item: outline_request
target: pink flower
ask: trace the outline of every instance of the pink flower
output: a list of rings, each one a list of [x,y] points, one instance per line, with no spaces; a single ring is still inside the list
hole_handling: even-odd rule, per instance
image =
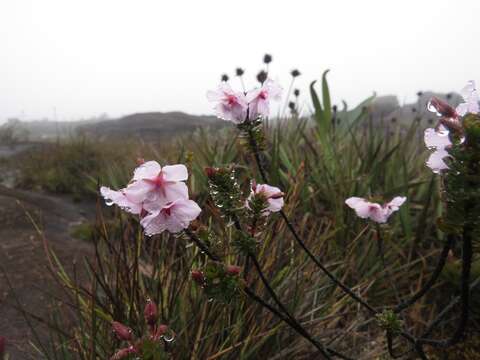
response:
[[[263,215],[267,215],[272,212],[277,212],[281,210],[284,204],[283,193],[279,188],[275,187],[265,184],[259,184],[253,183],[252,186],[251,193],[247,201],[247,207],[248,205],[248,201],[254,196],[260,194],[264,196],[268,203],[268,207],[264,211]]]
[[[270,79],[267,79],[261,88],[252,90],[246,94],[246,98],[249,105],[249,118],[253,120],[260,116],[264,118],[268,117],[270,113],[270,100],[280,100],[281,98],[282,89],[277,83]]]
[[[406,201],[406,197],[396,197],[389,202],[382,206],[377,203],[372,203],[362,198],[356,197],[351,197],[344,202],[351,208],[354,209],[357,215],[361,218],[366,219],[370,219],[375,222],[380,223],[386,223],[389,217],[393,212],[397,211],[402,204]]]
[[[152,206],[149,210],[150,213],[141,220],[141,224],[144,228],[146,235],[150,236],[161,233],[166,230],[172,233],[177,233],[188,227],[191,221],[197,218],[201,211],[200,207],[194,201],[182,198],[168,203],[161,207],[153,208]]]
[[[100,191],[101,195],[105,198],[107,206],[110,206],[114,204],[118,206],[124,210],[130,213],[138,215],[142,213],[143,206],[142,203],[137,203],[131,200],[125,193],[125,189],[117,191],[111,189],[107,187],[101,186]]]
[[[456,111],[458,115],[463,116],[467,114],[467,113],[471,113],[475,114],[479,113],[479,97],[475,85],[475,81],[469,81],[465,87],[460,92],[465,102],[458,105]]]
[[[244,93],[233,91],[229,84],[225,82],[222,82],[216,91],[207,91],[207,98],[209,101],[217,103],[215,107],[216,115],[221,119],[238,123],[245,121],[248,107]]]
[[[428,149],[433,149],[434,151],[430,156],[426,163],[429,168],[431,168],[434,173],[438,173],[449,168],[447,164],[445,163],[444,158],[450,156],[446,149],[452,144],[449,138],[449,133],[448,129],[444,125],[440,125],[437,130],[432,128],[426,129],[424,133],[424,140],[426,145]]]
[[[169,202],[175,201],[180,198],[188,199],[188,189],[186,185],[183,181],[187,180],[188,176],[187,168],[183,165],[174,165],[161,167],[157,161],[148,161],[135,169],[132,183],[127,186],[123,191],[126,197],[131,201],[138,204],[143,203],[146,210],[153,202],[156,207],[160,207]]]

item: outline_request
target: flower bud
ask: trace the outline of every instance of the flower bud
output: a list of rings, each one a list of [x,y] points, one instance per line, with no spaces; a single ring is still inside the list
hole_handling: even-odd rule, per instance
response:
[[[160,324],[156,329],[155,333],[153,337],[154,340],[158,340],[167,332],[168,328],[168,326],[164,324]]]
[[[127,348],[123,348],[117,351],[111,358],[111,360],[119,360],[127,358],[130,354],[134,354],[138,352],[137,351],[133,346],[131,346]]]
[[[241,269],[239,266],[232,265],[228,265],[227,264],[226,269],[227,274],[234,276],[236,276],[240,273]]]
[[[0,337],[0,359],[3,359],[4,354],[5,356],[6,341],[5,337],[1,336]]]
[[[113,321],[112,324],[112,328],[114,333],[115,333],[119,340],[130,341],[132,340],[132,330],[128,327],[124,325],[119,322]]]
[[[144,316],[146,321],[148,325],[153,326],[157,322],[158,316],[158,312],[156,304],[149,299],[148,298],[144,311]]]
[[[270,199],[276,199],[283,198],[285,194],[282,192],[276,192],[278,193],[274,193],[274,194],[269,196]]]
[[[204,276],[202,272],[197,270],[192,270],[191,273],[192,279],[197,283],[201,285],[203,285],[205,280]]]
[[[257,187],[257,183],[255,179],[254,178],[251,182],[251,188],[254,193],[256,192]]]
[[[428,103],[427,105],[427,109],[432,112],[436,112],[439,115],[443,117],[450,118],[455,118],[458,116],[454,108],[449,105],[449,104],[443,101],[436,97],[432,97]]]
[[[218,172],[218,168],[210,167],[206,167],[205,170],[205,172],[208,178],[210,179],[214,177],[217,173]]]

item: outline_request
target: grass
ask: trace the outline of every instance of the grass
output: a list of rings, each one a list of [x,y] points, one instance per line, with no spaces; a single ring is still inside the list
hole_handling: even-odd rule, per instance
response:
[[[362,105],[351,111],[339,112],[334,116],[329,110],[325,76],[321,101],[314,96],[315,113],[312,119],[293,118],[264,124],[266,138],[264,155],[270,183],[286,192],[285,211],[312,252],[322,260],[333,273],[377,308],[396,306],[395,288],[405,299],[422,285],[433,267],[445,239],[435,225],[442,208],[439,179],[424,166],[426,154],[419,122],[405,126],[395,124],[387,131],[368,120]],[[207,260],[186,237],[166,235],[145,238],[136,219],[113,209],[103,207],[99,199],[97,219],[91,226],[76,230],[95,248],[95,256],[84,261],[74,274],[64,271],[61,262],[50,252],[54,265],[51,270],[65,285],[67,297],[49,322],[52,330],[52,345],[43,356],[55,359],[106,359],[121,345],[111,334],[110,321],[115,320],[130,325],[138,337],[146,331],[142,310],[147,297],[159,304],[161,320],[176,332],[175,342],[168,344],[169,357],[176,359],[311,359],[312,346],[277,319],[241,294],[229,305],[209,300],[190,277],[190,270],[204,267]],[[97,143],[84,139],[54,145],[28,157],[22,167],[22,184],[58,192],[71,192],[80,196],[95,196],[97,183],[117,188],[126,183],[138,157],[157,160],[162,163],[186,163],[190,170],[189,186],[192,196],[204,210],[196,226],[208,229],[212,235],[212,244],[224,257],[226,263],[244,265],[244,259],[234,251],[232,244],[235,232],[214,207],[207,190],[204,167],[234,164],[242,190],[247,193],[250,179],[261,180],[248,145],[234,128],[212,133],[203,131],[158,147],[142,144]],[[319,339],[357,359],[380,359],[387,354],[383,332],[367,313],[322,275],[298,248],[281,217],[273,216],[264,230],[258,258],[274,289],[305,327]],[[387,268],[383,268],[378,249],[377,230],[356,217],[343,203],[349,196],[371,196],[388,200],[397,195],[408,196],[408,201],[386,226],[382,227]],[[457,290],[451,280],[457,268],[450,266],[445,278],[428,294],[403,314],[404,323],[410,332],[418,335],[449,300],[444,294],[454,295]],[[435,335],[447,336],[455,319],[454,314],[439,325]],[[254,273],[250,273],[249,281],[255,291],[268,299],[266,291]],[[395,338],[395,346],[405,350],[406,344]],[[33,169],[40,161],[43,165],[39,172]],[[453,250],[453,258],[459,258],[458,248]],[[469,342],[478,344],[478,335]]]

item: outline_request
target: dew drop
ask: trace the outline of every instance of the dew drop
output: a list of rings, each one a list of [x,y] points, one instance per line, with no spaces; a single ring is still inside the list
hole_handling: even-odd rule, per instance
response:
[[[163,340],[167,342],[171,342],[175,340],[175,335],[172,331],[171,333],[167,335],[168,334],[163,335]]]
[[[441,114],[439,113],[437,109],[433,104],[431,100],[429,102],[428,100],[427,106],[427,110],[431,112],[436,114],[437,116],[441,116]]]

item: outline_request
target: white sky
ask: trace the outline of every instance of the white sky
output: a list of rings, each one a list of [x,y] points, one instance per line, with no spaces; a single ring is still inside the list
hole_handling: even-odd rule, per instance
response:
[[[231,76],[236,66],[245,67],[247,79],[252,85],[265,51],[274,55],[270,73],[287,88],[290,78],[287,72],[296,67],[302,72],[298,85],[306,96],[307,84],[320,76],[324,69],[331,68],[330,81],[334,101],[344,99],[352,106],[375,91],[379,94],[397,94],[401,100],[412,100],[418,90],[450,91],[460,89],[468,79],[480,80],[480,0],[432,0],[375,1],[371,0],[297,0],[293,1],[269,0],[216,1],[212,0],[129,0],[0,0],[0,122],[9,117],[34,118],[53,117],[55,107],[59,119],[72,119],[97,115],[104,112],[114,116],[143,111],[163,111],[180,110],[196,114],[211,113],[211,105],[205,99],[205,90],[216,87],[221,73],[228,72]]]

